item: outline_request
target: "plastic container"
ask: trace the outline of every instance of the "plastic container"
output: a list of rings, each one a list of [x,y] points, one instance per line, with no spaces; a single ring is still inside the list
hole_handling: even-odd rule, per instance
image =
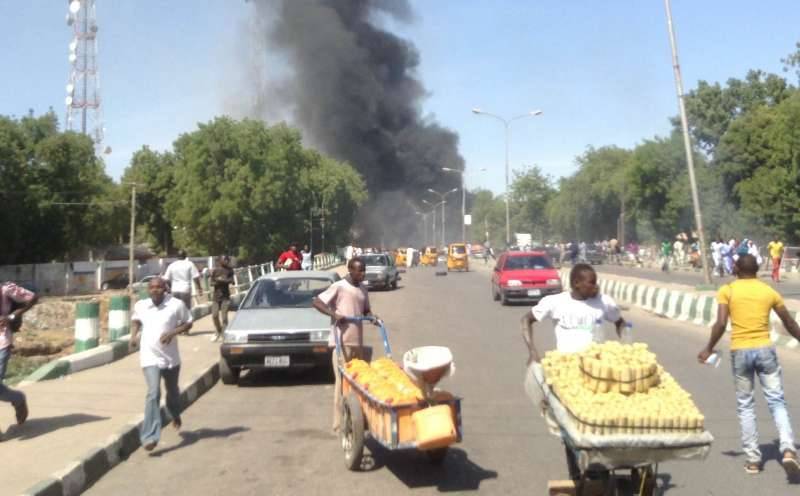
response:
[[[403,367],[406,373],[416,382],[421,386],[434,387],[442,378],[454,375],[455,369],[452,353],[449,348],[440,346],[425,346],[412,349],[406,352],[403,357]]]
[[[605,332],[603,328],[603,323],[601,319],[597,319],[594,323],[592,330],[592,335],[593,341],[597,343],[601,343],[605,342]]]
[[[633,322],[626,322],[624,329],[622,331],[622,342],[626,344],[633,344]]]
[[[429,450],[449,446],[457,441],[457,433],[453,417],[453,413],[450,405],[438,405],[432,407],[424,408],[413,413],[412,418],[416,434],[416,440],[417,448],[421,450]]]
[[[721,356],[718,352],[714,352],[705,360],[705,364],[712,366],[715,368],[718,368],[721,362]]]

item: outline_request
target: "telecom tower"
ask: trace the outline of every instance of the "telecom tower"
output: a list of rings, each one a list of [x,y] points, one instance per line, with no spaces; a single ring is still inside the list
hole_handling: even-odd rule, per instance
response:
[[[67,109],[66,122],[66,129],[80,132],[91,137],[98,152],[110,153],[110,148],[103,149],[104,128],[102,119],[99,75],[97,65],[97,34],[98,28],[96,20],[95,0],[68,0],[67,25],[73,29],[73,37],[69,44],[70,76],[66,87],[67,95],[65,101]]]

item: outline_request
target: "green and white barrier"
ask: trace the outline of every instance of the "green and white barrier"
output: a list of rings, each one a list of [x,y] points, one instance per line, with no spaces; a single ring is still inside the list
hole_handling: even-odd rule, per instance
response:
[[[109,340],[114,341],[120,339],[123,335],[128,335],[130,331],[130,308],[131,304],[130,297],[126,295],[111,296],[108,317]]]
[[[75,337],[75,351],[80,352],[97,347],[99,343],[99,333],[100,329],[99,320],[99,310],[100,306],[99,302],[78,302],[76,305],[76,315],[74,335]]]

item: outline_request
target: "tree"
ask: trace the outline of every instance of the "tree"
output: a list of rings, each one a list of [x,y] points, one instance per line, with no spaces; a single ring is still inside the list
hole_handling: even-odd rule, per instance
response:
[[[315,194],[325,197],[336,210],[330,217],[335,228],[334,239],[340,239],[351,214],[366,198],[363,181],[349,165],[327,159],[303,147],[299,132],[284,125],[269,128],[260,121],[250,120],[236,121],[223,117],[201,125],[196,131],[182,135],[174,144],[175,164],[174,168],[175,186],[166,203],[167,216],[176,228],[175,241],[179,246],[206,253],[230,253],[244,259],[267,259],[291,242],[298,242],[305,237],[305,222]]]
[[[532,233],[535,240],[542,241],[549,233],[550,229],[547,221],[546,206],[555,192],[551,178],[543,174],[539,168],[535,166],[524,171],[514,171],[514,176],[510,191],[510,199],[513,205],[512,230],[515,232]]]
[[[129,167],[125,171],[122,181],[123,188],[126,192],[130,190],[131,183],[135,183],[137,188],[137,223],[143,225],[149,237],[150,243],[159,248],[164,253],[171,253],[173,245],[173,226],[167,215],[165,207],[170,195],[175,187],[175,156],[169,152],[160,153],[152,151],[149,147],[145,146],[133,154]]]

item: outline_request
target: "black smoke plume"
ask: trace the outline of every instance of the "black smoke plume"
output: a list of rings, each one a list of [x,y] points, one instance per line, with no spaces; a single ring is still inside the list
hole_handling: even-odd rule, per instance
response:
[[[417,75],[419,53],[411,42],[388,32],[381,24],[388,20],[410,22],[413,18],[412,8],[406,0],[255,0],[256,28],[252,32],[271,57],[277,51],[287,66],[276,91],[273,80],[267,96],[262,94],[251,100],[265,106],[286,108],[311,143],[324,152],[354,165],[366,180],[371,200],[363,210],[357,231],[365,244],[421,243],[421,220],[412,209],[431,210],[420,201],[439,202],[427,189],[446,191],[459,186],[459,174],[443,172],[442,167],[463,170],[464,162],[457,149],[459,136],[422,115],[421,104],[427,93]],[[450,233],[459,233],[457,210],[460,195],[454,194],[448,198],[448,214],[452,210]],[[265,84],[258,84],[253,90],[265,93]]]

